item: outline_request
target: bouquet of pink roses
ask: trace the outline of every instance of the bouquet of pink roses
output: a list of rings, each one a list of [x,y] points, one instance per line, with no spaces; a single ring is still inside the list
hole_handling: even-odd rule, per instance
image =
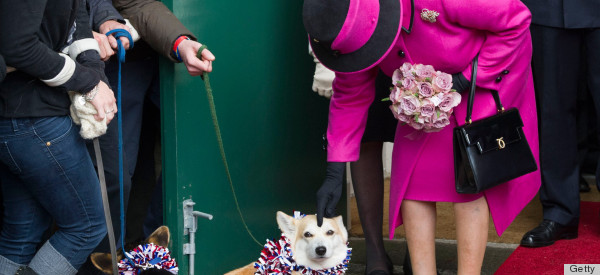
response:
[[[430,65],[404,63],[400,68],[394,71],[392,78],[394,86],[390,88],[391,91],[389,99],[393,102],[390,108],[394,114],[395,118],[405,123],[418,130],[422,130],[425,132],[435,132],[439,131],[450,123],[449,119],[454,107],[460,103],[461,99],[461,95],[452,88],[452,75],[437,71]]]

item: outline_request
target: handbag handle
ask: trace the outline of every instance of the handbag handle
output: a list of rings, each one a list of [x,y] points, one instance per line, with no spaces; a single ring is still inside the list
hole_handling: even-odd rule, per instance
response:
[[[471,84],[469,93],[466,118],[465,120],[466,124],[472,124],[472,112],[476,87],[476,80],[478,64],[478,53],[474,58],[472,62]],[[504,107],[501,103],[499,96],[498,91],[494,90],[490,90],[494,99],[497,108],[497,112],[500,113],[504,111]]]

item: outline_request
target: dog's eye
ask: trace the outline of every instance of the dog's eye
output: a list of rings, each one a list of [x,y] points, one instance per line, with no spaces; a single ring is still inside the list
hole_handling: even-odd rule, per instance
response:
[[[304,235],[304,237],[309,238],[313,236],[310,232],[305,232]]]
[[[334,235],[334,231],[332,230],[328,230],[326,234],[329,235]]]

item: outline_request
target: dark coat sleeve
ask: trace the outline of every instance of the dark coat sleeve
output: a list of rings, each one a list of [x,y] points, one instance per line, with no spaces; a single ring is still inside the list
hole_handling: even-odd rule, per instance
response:
[[[42,23],[47,0],[23,0],[21,1],[0,1],[0,38],[0,54],[4,56],[6,63],[26,73],[42,79],[50,79],[57,75],[63,67],[65,62],[63,58],[60,56],[47,45],[40,41],[36,34]],[[20,13],[19,20],[15,20],[14,15]],[[42,67],[38,64],[44,64]]]
[[[119,13],[113,5],[111,0],[88,0],[88,6],[90,17],[90,22],[93,30],[99,33],[99,27],[105,22],[109,20],[114,20],[119,22],[123,24],[125,23],[124,19]]]
[[[19,1],[0,1],[0,49],[0,55],[3,55],[7,64],[34,77],[44,80],[53,79],[65,68],[66,60],[48,45],[41,41],[37,34],[41,27],[48,1],[44,0],[21,0]],[[74,70],[66,82],[58,86],[68,90],[84,93],[89,91],[98,83],[100,76],[98,72],[76,62]],[[80,37],[92,37],[92,33],[86,34],[85,29],[90,30],[86,19],[87,15],[84,4],[84,0],[62,1],[70,4],[76,10],[76,22],[85,22],[84,26],[73,34],[73,38]],[[15,13],[21,15],[18,20],[14,20]],[[68,33],[68,30],[59,30],[63,33]],[[54,6],[58,3],[50,3]],[[54,1],[63,4],[59,1]]]
[[[177,63],[177,61],[172,53],[172,48],[175,41],[180,35],[185,35],[196,41],[196,38],[175,16],[163,3],[155,0],[113,0],[113,4],[124,18],[128,19],[143,39],[155,50]]]

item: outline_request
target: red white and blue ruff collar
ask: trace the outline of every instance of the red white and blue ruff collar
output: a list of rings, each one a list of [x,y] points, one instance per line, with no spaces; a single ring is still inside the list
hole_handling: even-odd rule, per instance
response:
[[[352,248],[348,248],[346,257],[343,262],[334,267],[328,269],[314,270],[308,267],[298,265],[292,257],[291,245],[289,239],[282,233],[280,239],[276,241],[268,240],[261,253],[261,256],[254,265],[257,270],[254,275],[291,274],[292,271],[299,272],[304,275],[336,275],[345,274],[351,257]],[[305,215],[295,214],[295,218],[299,219]]]
[[[121,275],[137,275],[142,271],[148,269],[164,269],[174,274],[178,274],[178,268],[175,259],[171,258],[169,249],[167,248],[150,243],[151,244],[146,244],[140,245],[126,255],[134,262],[132,262],[125,258],[118,263],[119,273]]]

